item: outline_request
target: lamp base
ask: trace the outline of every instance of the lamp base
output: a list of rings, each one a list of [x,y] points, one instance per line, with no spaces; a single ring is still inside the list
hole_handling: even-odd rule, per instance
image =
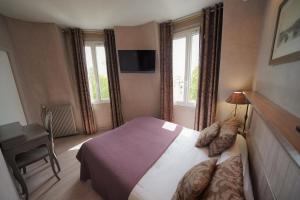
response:
[[[235,108],[234,117],[236,117],[237,105],[238,104],[235,104]]]
[[[248,112],[249,104],[247,104],[246,112],[245,117],[244,123],[243,132],[245,131],[247,120],[248,116]]]

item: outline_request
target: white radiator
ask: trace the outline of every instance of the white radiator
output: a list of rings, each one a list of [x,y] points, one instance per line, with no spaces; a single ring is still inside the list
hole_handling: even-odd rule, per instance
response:
[[[52,123],[53,133],[53,137],[62,137],[77,134],[76,127],[73,114],[72,107],[70,104],[65,104],[63,105],[58,105],[42,106],[42,110],[47,111],[45,112],[51,111],[52,113]]]

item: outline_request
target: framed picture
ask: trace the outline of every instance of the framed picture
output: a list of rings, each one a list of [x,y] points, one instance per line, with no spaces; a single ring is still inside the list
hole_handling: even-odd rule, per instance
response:
[[[277,18],[276,27],[274,35],[273,45],[270,60],[270,64],[273,65],[281,64],[295,61],[300,59],[300,0],[284,0],[281,4],[279,8]]]

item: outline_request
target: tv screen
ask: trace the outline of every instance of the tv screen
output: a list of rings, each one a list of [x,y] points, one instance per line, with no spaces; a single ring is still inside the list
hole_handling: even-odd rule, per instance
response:
[[[127,73],[134,72],[154,72],[155,70],[155,50],[118,50],[119,59],[120,71],[123,72]]]

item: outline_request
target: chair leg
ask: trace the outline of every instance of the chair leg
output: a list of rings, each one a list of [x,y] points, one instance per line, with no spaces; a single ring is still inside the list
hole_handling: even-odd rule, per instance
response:
[[[52,152],[52,156],[54,160],[58,170],[59,173],[61,170],[57,157],[55,153],[56,152]]]
[[[52,170],[57,179],[60,180],[60,179],[55,169],[54,163],[53,160],[54,160],[52,155],[50,153],[49,155],[49,159],[51,164]]]
[[[59,163],[56,156],[55,158],[54,156],[54,160],[56,164],[58,171],[59,173],[61,170]]]

